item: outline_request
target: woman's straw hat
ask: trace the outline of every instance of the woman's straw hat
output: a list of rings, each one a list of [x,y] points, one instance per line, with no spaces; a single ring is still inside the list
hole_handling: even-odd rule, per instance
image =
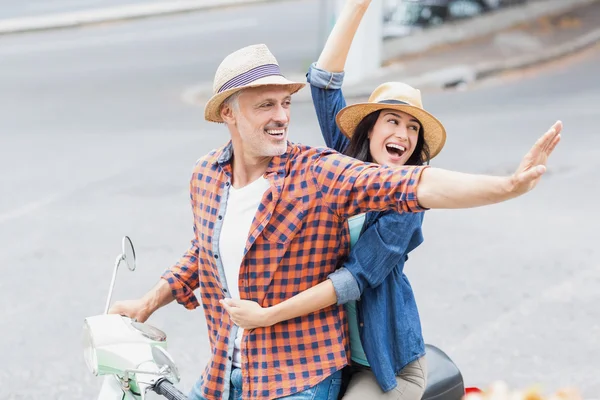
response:
[[[420,122],[424,134],[424,138],[430,150],[430,158],[435,157],[442,149],[445,143],[446,137],[446,132],[444,127],[441,122],[432,115],[423,109],[420,91],[406,84],[398,82],[389,82],[381,85],[374,90],[367,102],[354,104],[346,107],[339,111],[336,118],[337,125],[344,134],[350,138],[353,134],[357,126],[366,116],[375,111],[386,109],[394,109],[405,112],[413,116]]]
[[[245,47],[230,54],[220,64],[215,75],[213,86],[213,96],[207,103],[205,107],[205,120],[215,122],[223,122],[220,113],[221,105],[228,97],[245,88],[269,85],[279,85],[289,87],[292,94],[303,88],[306,84],[291,81],[285,78],[281,73],[277,60],[264,43]]]

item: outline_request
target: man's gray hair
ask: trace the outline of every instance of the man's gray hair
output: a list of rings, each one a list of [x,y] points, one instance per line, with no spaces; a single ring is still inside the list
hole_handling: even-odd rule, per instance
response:
[[[236,112],[240,111],[239,110],[239,96],[241,95],[242,91],[243,90],[238,91],[226,98],[223,102],[221,107],[225,106],[226,105],[231,108]]]

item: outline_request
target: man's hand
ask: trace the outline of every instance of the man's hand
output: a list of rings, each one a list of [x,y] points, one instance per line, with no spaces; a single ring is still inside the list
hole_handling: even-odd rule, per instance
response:
[[[515,198],[530,191],[535,187],[546,170],[546,162],[560,140],[560,135],[562,128],[562,123],[558,121],[540,138],[525,156],[517,170],[512,176],[499,176],[467,174],[435,168],[428,168],[423,171],[416,189],[419,203],[423,208],[438,209],[453,209],[478,207],[498,203]]]
[[[120,314],[136,320],[139,322],[144,322],[157,310],[173,301],[174,299],[171,289],[168,283],[165,279],[160,279],[158,283],[147,293],[142,298],[135,300],[131,300],[116,302],[109,310],[108,314]]]
[[[109,314],[117,314],[125,316],[134,319],[139,322],[145,322],[150,316],[152,312],[148,307],[147,302],[143,299],[138,299],[136,300],[129,300],[116,302],[108,311]]]
[[[220,302],[227,312],[234,323],[238,326],[244,329],[251,329],[273,325],[273,322],[270,321],[268,308],[263,308],[257,303],[253,301],[227,298],[220,300]]]
[[[515,174],[511,177],[509,190],[515,197],[526,193],[535,187],[546,170],[546,165],[548,158],[560,140],[560,133],[562,129],[562,121],[557,121],[534,145],[531,149],[525,156],[522,161]]]

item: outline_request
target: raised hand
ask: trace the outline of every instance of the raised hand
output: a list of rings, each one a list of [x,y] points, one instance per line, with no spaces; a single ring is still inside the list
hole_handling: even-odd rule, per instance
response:
[[[541,136],[527,154],[523,158],[521,163],[511,179],[511,185],[510,192],[517,196],[525,193],[533,189],[537,184],[542,176],[546,171],[546,164],[549,157],[559,142],[561,137],[560,135],[563,126],[561,121],[557,121],[542,137]]]

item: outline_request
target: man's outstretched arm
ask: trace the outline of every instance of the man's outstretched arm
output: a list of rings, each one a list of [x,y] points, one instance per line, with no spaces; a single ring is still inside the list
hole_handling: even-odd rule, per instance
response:
[[[548,158],[560,140],[560,133],[562,129],[562,123],[558,121],[539,139],[525,156],[517,170],[512,176],[506,177],[466,174],[434,168],[428,168],[423,171],[416,189],[418,202],[421,207],[433,209],[438,208],[468,208],[497,203],[514,198],[526,193],[535,187],[546,170],[546,165]]]
[[[310,167],[311,177],[331,210],[343,218],[369,211],[395,210],[399,212],[418,212],[428,209],[444,208],[448,209],[469,208],[498,203],[514,198],[526,193],[535,187],[546,170],[546,165],[548,158],[560,140],[562,124],[559,120],[533,145],[513,175],[503,177],[463,173],[425,166],[405,166],[393,168],[362,162],[340,154],[319,153]]]

